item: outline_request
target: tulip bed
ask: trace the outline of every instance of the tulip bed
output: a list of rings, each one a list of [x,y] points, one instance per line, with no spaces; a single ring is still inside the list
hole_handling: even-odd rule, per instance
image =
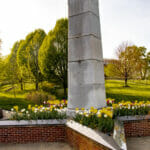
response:
[[[41,106],[36,105],[34,106],[28,105],[28,108],[26,109],[19,109],[19,107],[18,106],[14,106],[11,110],[12,114],[10,118],[10,120],[38,120],[55,119],[65,119],[67,118],[66,111],[67,100],[56,100],[54,101],[50,101],[44,102],[44,105],[39,105]]]
[[[125,116],[144,115],[148,115],[150,112],[150,101],[144,101],[136,102],[138,101],[132,102],[129,101],[125,102],[124,101],[117,103],[116,104],[114,99],[107,99],[107,104],[109,107],[104,108],[100,110],[98,110],[92,107],[91,108],[90,110],[86,110],[83,108],[79,110],[80,109],[76,108],[76,115],[74,118],[74,120],[86,126],[96,129],[98,129],[103,132],[109,132],[113,131],[114,123],[114,119],[119,116]]]
[[[114,127],[114,120],[116,117],[123,116],[145,115],[146,115],[150,114],[150,101],[142,101],[138,102],[138,101],[133,102],[127,101],[123,101],[115,104],[115,100],[110,98],[106,100],[108,106],[99,110],[93,107],[90,108],[92,109],[87,110],[83,108],[79,109],[80,108],[76,108],[76,114],[74,118],[73,118],[76,122],[94,129],[97,129],[103,132],[107,132],[107,133],[112,131]],[[67,117],[66,113],[67,109],[67,100],[50,100],[39,106],[37,105],[33,106],[29,105],[27,109],[19,109],[19,107],[18,106],[14,106],[11,111],[13,112],[10,119],[13,120],[27,120],[56,119],[66,119]]]

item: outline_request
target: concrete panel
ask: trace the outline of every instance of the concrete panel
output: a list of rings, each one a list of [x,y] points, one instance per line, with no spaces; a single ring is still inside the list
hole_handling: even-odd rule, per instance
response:
[[[103,57],[101,44],[101,40],[98,39],[91,35],[90,36],[86,36],[78,38],[69,39],[69,50],[68,55],[69,55],[68,57],[69,61],[77,61],[82,60],[93,59],[102,61]]]
[[[69,66],[69,84],[72,86],[77,86],[89,84],[104,84],[104,71],[103,62],[93,60],[89,60],[87,61],[75,62],[69,63],[68,68]]]
[[[97,15],[98,17],[99,15],[99,11],[98,6],[99,8],[98,0],[71,0],[67,1],[69,2],[69,7],[70,5],[69,10],[69,16],[77,15],[83,13],[90,11]]]
[[[99,18],[90,12],[89,12],[76,16],[70,17],[69,24],[69,38],[79,37],[82,36],[93,35],[98,38],[100,39],[100,25]]]
[[[102,60],[102,52],[101,35],[100,26],[99,15],[98,0],[69,0],[69,36],[68,34],[69,40],[69,47],[68,54],[69,52],[68,75],[69,80],[68,91],[68,109],[74,109],[77,107],[82,108],[80,107],[89,108],[92,106],[98,108],[106,106],[105,94],[104,77],[104,66]]]
[[[87,85],[76,86],[72,86],[72,84],[69,88],[69,92],[68,99],[69,97],[68,106],[69,109],[74,108],[80,108],[84,107],[84,108],[88,109],[92,106],[96,108],[100,108],[105,106],[106,105],[104,100],[106,99],[105,92],[105,88],[104,84],[85,84]]]

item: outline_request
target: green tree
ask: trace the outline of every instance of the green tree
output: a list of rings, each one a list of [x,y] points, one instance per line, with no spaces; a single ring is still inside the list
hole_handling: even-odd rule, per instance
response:
[[[68,20],[66,19],[61,19],[57,21],[55,26],[53,30],[51,30],[45,38],[41,47],[39,51],[39,60],[40,68],[43,74],[48,81],[54,82],[59,84],[63,87],[64,91],[64,96],[66,99],[67,95],[67,66],[68,52],[67,54],[68,48]]]
[[[0,74],[0,80],[4,79],[3,78],[3,58],[1,54],[1,51],[0,53],[0,71],[1,69]],[[2,40],[0,38],[0,51],[1,49]]]
[[[18,50],[23,41],[24,40],[19,40],[21,41],[17,42],[14,44],[12,50],[11,48],[11,53],[8,58],[9,67],[11,68],[8,68],[12,70],[12,75],[15,76],[17,82],[18,81],[20,84],[20,89],[23,90],[23,83],[25,76],[25,69],[23,70],[21,66],[18,65],[17,56]]]
[[[17,59],[18,57],[18,62],[19,66],[23,68],[27,68],[28,72],[30,77],[34,77],[34,79],[33,79],[35,83],[36,90],[40,89],[38,85],[41,80],[42,77],[41,72],[39,67],[38,56],[39,50],[44,39],[46,35],[44,31],[41,29],[39,29],[27,35],[26,39],[22,42],[18,50]]]
[[[142,80],[143,79],[145,79],[149,77],[150,69],[150,52],[148,52],[145,57],[144,60],[143,74]]]

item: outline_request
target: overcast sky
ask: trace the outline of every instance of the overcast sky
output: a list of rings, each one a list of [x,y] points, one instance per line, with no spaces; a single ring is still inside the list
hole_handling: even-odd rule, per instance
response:
[[[102,34],[103,50],[104,58],[115,58],[115,50],[119,44],[125,41],[130,41],[139,46],[145,46],[150,51],[150,0],[100,0],[100,8],[101,26]],[[33,31],[38,28],[44,29],[46,33],[53,28],[55,24],[57,19],[68,16],[68,11],[67,0],[0,0],[0,37],[3,42],[2,49],[1,51],[3,55],[9,54],[10,50],[13,45],[15,41],[26,38],[25,37],[28,33]]]

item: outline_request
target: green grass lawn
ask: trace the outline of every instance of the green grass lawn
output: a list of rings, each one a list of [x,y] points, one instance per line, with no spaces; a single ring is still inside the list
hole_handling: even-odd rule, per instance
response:
[[[29,101],[28,102],[25,98],[27,93],[34,90],[33,84],[27,84],[26,87],[27,88],[23,91],[22,92],[18,86],[17,85],[15,90],[16,96],[14,95],[14,91],[13,89],[8,92],[6,91],[12,87],[9,85],[1,86],[0,89],[0,108],[4,109],[9,110],[15,105],[17,105],[21,108],[25,108],[29,105],[27,104],[33,104],[33,102]]]
[[[117,100],[115,101],[128,100],[132,101],[139,100],[150,100],[150,81],[136,81],[138,80],[134,81],[132,80],[128,81],[128,83],[129,87],[124,87],[124,81],[118,80],[106,80],[105,83],[106,88],[107,98],[113,98]]]
[[[106,80],[106,92],[107,98],[114,98],[116,101],[127,100],[133,101],[138,100],[150,100],[150,81],[135,81],[131,80],[128,82],[129,86],[130,87],[124,87],[124,81],[118,80]],[[0,89],[0,108],[1,108],[9,110],[15,105],[17,105],[22,108],[27,107],[29,103],[30,104],[34,104],[34,103],[25,99],[27,93],[34,91],[35,87],[34,88],[34,84],[26,84],[26,87],[24,91],[21,91],[19,87],[20,86],[16,86],[15,92],[16,94],[16,98],[14,95],[14,91],[13,89],[7,92],[7,90],[11,88],[11,86],[9,85],[1,86]],[[63,89],[61,89],[57,91],[61,96],[63,92]]]

